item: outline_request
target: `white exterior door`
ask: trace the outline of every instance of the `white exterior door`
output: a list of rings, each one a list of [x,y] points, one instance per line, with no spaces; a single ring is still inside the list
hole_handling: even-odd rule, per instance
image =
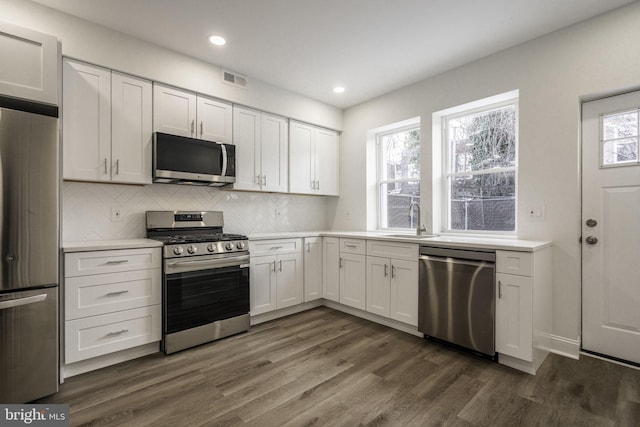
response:
[[[583,349],[640,364],[640,165],[638,157],[638,142],[640,91],[623,95],[585,103],[582,107],[583,168],[582,199],[582,284],[583,302],[582,319]]]

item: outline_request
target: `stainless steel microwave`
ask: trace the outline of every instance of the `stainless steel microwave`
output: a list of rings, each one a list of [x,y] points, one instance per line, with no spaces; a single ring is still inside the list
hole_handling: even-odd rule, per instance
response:
[[[160,183],[223,186],[235,182],[235,146],[227,144],[155,132],[153,140],[153,182]]]

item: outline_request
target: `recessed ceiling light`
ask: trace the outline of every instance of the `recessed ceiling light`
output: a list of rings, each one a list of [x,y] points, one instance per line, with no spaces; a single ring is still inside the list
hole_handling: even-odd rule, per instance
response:
[[[218,35],[214,35],[209,37],[209,41],[213,44],[217,46],[222,46],[226,44],[226,39],[225,41],[224,37]]]
[[[337,94],[343,93],[345,92],[345,88],[341,86],[336,86],[338,87],[334,87],[333,92]]]

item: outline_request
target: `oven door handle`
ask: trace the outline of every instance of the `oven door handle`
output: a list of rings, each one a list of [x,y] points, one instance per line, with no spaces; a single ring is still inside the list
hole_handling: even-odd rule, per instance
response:
[[[166,264],[167,270],[173,270],[198,269],[202,269],[207,267],[216,268],[238,266],[243,267],[245,263],[247,267],[250,259],[249,255],[242,255],[242,256],[223,258],[200,260],[191,260],[171,262]]]

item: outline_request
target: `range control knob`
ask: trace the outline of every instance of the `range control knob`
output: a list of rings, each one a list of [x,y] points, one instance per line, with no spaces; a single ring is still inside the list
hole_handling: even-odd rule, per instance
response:
[[[197,248],[195,246],[191,245],[190,244],[187,248],[188,253],[191,254],[195,254],[197,252]]]
[[[238,242],[236,245],[237,249],[242,250],[246,247],[245,246],[244,242]]]
[[[225,245],[225,249],[230,251],[234,249],[234,246],[232,242],[227,242]]]
[[[173,253],[176,255],[181,255],[183,252],[183,248],[181,246],[177,246],[173,248]]]
[[[212,243],[210,243],[209,245],[208,243],[207,250],[210,252],[215,252],[216,248],[216,246]]]

